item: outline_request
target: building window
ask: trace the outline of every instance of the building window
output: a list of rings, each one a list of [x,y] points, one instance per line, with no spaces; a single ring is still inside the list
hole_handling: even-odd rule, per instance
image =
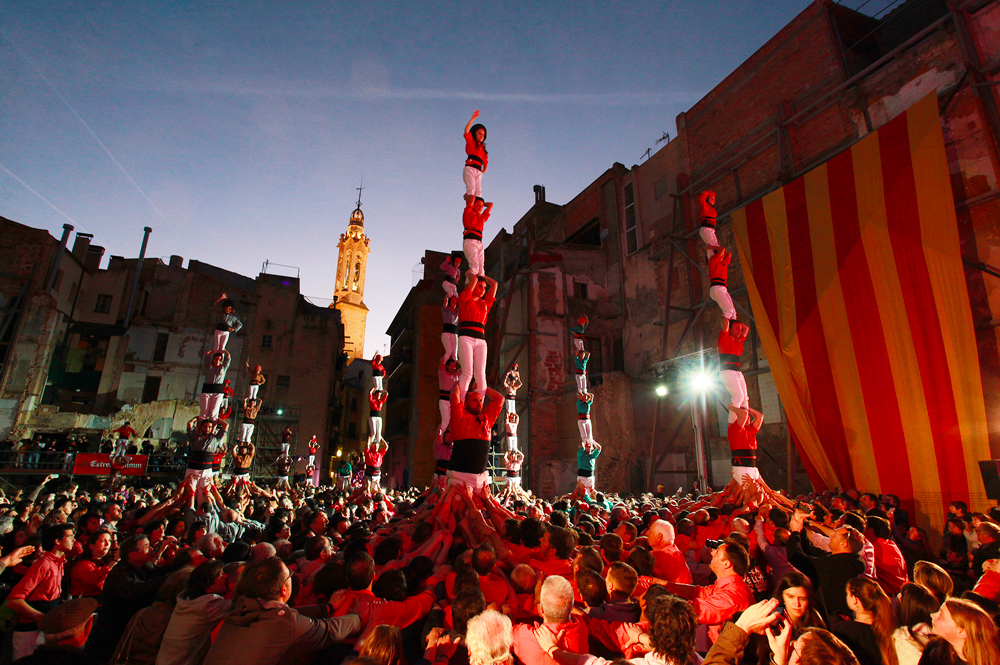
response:
[[[359,290],[359,286],[361,265],[359,260],[355,265],[354,277],[352,286],[352,290],[356,292]]]
[[[356,413],[358,409],[358,401],[357,397],[352,397],[351,400],[351,404],[350,408],[351,412],[355,412]]]
[[[159,376],[146,376],[144,384],[142,398],[142,403],[147,403],[157,401],[162,378]]]
[[[574,281],[574,298],[584,300],[588,300],[588,287],[587,283]]]
[[[668,180],[666,175],[655,182],[654,186],[655,198],[658,199],[665,195],[669,193],[669,185]]]
[[[139,314],[141,316],[145,316],[149,298],[149,291],[144,291],[140,309]]]
[[[612,357],[613,367],[613,371],[624,371],[624,357],[623,342],[622,338],[616,338],[613,339]]]
[[[265,349],[272,349],[273,336],[268,334],[264,334],[261,338],[261,343],[260,348]]]
[[[155,361],[161,362],[165,360],[166,353],[169,339],[169,333],[158,333],[156,339],[152,359]]]
[[[357,439],[357,426],[356,422],[350,422],[348,425],[348,430],[347,434],[349,439]]]
[[[624,188],[625,212],[625,232],[626,238],[627,254],[631,254],[638,250],[638,236],[636,222],[636,216],[633,183],[628,183]]]
[[[97,313],[109,313],[110,311],[113,296],[105,294],[99,294],[96,300],[94,312]]]
[[[276,381],[276,386],[279,387],[286,387],[286,388],[290,386],[290,375],[278,375]]]

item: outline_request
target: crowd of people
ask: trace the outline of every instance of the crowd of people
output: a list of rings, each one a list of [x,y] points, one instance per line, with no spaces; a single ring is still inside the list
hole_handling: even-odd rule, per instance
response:
[[[307,484],[258,496],[245,491],[228,498],[213,484],[200,505],[190,484],[83,490],[67,477],[52,474],[33,490],[0,499],[0,556],[5,656],[22,663],[331,663],[397,665],[405,663],[531,664],[680,663],[815,663],[905,665],[964,662],[983,665],[999,663],[1000,510],[972,515],[960,501],[951,505],[948,524],[965,542],[947,537],[937,553],[895,498],[853,492],[798,497],[792,508],[768,504],[746,507],[732,488],[706,495],[586,495],[581,499],[499,501],[458,485],[423,489],[348,492]]]

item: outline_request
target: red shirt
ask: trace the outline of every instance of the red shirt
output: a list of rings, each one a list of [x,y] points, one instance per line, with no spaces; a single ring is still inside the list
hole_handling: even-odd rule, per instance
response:
[[[387,398],[387,395],[381,398],[377,398],[372,394],[370,392],[369,396],[370,408],[374,415],[379,415],[385,402]]]
[[[709,640],[714,643],[721,631],[722,625],[736,614],[754,604],[755,600],[752,592],[741,577],[733,575],[718,580],[710,586],[686,586],[670,585],[669,589],[677,594],[692,600],[698,623],[707,625]]]
[[[472,166],[484,172],[487,168],[488,162],[488,154],[484,144],[475,140],[471,133],[465,133],[464,136],[466,143],[466,152],[467,156],[466,165]]]
[[[727,431],[727,438],[731,451],[745,449],[748,447],[746,439],[746,433],[744,428],[739,426],[738,422],[734,422],[729,424]]]
[[[92,560],[87,559],[78,562],[73,568],[71,574],[70,595],[74,597],[95,597],[101,594],[105,580],[114,564],[99,565]]]
[[[690,570],[687,565],[685,557],[675,545],[670,545],[662,549],[653,550],[654,564],[654,576],[671,582],[686,584],[691,584],[693,580]]]
[[[483,231],[485,223],[490,216],[490,212],[484,209],[481,213],[475,213],[473,205],[467,205],[464,210],[462,219],[463,221],[464,232],[463,237],[466,239],[472,239],[483,240]]]
[[[372,364],[373,376],[383,376],[385,373],[384,367],[382,363],[374,359],[373,359],[371,363]]]
[[[136,431],[132,428],[127,426],[124,426],[113,431],[118,434],[119,438],[129,438],[135,435]]]
[[[514,626],[512,652],[524,663],[534,665],[558,665],[556,661],[547,655],[540,647],[535,636],[535,632],[539,627],[538,622],[531,624],[518,624]],[[579,617],[571,617],[570,622],[559,624],[549,624],[556,633],[563,632],[563,636],[558,644],[559,648],[577,654],[584,654],[589,653],[588,632],[586,623]]]
[[[713,286],[718,285],[727,286],[728,269],[732,255],[728,252],[716,252],[709,260],[709,268],[710,284]]]
[[[718,338],[718,350],[722,366],[721,370],[740,370],[740,357],[743,352],[743,341],[734,337],[727,331],[721,331]]]
[[[908,582],[907,565],[899,548],[894,542],[885,539],[875,538],[873,542],[875,557],[876,580],[888,596],[893,596],[898,594],[904,584]]]
[[[58,601],[62,592],[62,582],[65,558],[46,551],[32,564],[23,578],[16,584],[8,595],[8,599],[21,599],[27,601]],[[19,616],[19,622],[28,623],[23,618]]]
[[[365,459],[366,465],[377,468],[381,467],[382,462],[385,454],[385,450],[374,450],[368,447],[365,451]]]
[[[467,289],[462,291],[459,297],[459,309],[460,329],[462,322],[473,322],[485,326],[489,311],[496,298],[487,292],[481,299],[474,298],[471,289]]]
[[[469,413],[462,402],[458,391],[454,391],[451,395],[451,413],[450,428],[454,442],[471,439],[482,441],[489,441],[491,437],[491,430],[496,419],[499,415],[503,405],[503,401],[498,399],[489,402],[479,415]]]
[[[986,570],[977,582],[973,590],[973,592],[990,599],[994,601],[1000,600],[1000,572]]]
[[[554,557],[544,560],[532,559],[527,564],[532,568],[543,572],[550,576],[554,575],[563,577],[572,583],[576,582],[575,581],[572,568],[572,561],[567,559],[559,559]]]

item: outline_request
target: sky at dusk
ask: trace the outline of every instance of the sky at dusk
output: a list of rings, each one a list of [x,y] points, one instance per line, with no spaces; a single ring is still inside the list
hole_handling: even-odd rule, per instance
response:
[[[192,258],[253,277],[265,261],[299,267],[303,294],[326,306],[332,296],[339,234],[345,230],[364,174],[363,211],[371,240],[365,299],[369,309],[366,356],[388,345],[384,333],[411,285],[411,272],[427,248],[447,252],[461,247],[463,128],[473,109],[481,109],[491,161],[482,183],[485,198],[496,203],[485,232],[487,243],[502,226],[509,229],[533,203],[532,185],[544,184],[549,202],[565,203],[616,161],[632,167],[665,131],[675,135],[675,116],[691,106],[809,4],[807,0],[505,3],[495,2],[79,2],[36,0],[0,3],[0,215],[58,236],[67,221],[113,254],[137,257],[144,225],[153,227],[147,256]],[[890,0],[874,0],[864,13],[886,6]]]

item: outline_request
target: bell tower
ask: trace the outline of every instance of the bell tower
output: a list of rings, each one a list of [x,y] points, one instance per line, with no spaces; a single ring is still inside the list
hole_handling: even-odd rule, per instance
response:
[[[361,191],[364,187],[358,187],[359,198],[355,209],[350,216],[347,232],[340,235],[337,273],[334,294],[335,302],[330,306],[340,310],[345,332],[345,351],[351,360],[363,357],[366,322],[368,310],[363,301],[367,262],[369,251],[369,239],[364,232],[364,216],[361,210]]]

